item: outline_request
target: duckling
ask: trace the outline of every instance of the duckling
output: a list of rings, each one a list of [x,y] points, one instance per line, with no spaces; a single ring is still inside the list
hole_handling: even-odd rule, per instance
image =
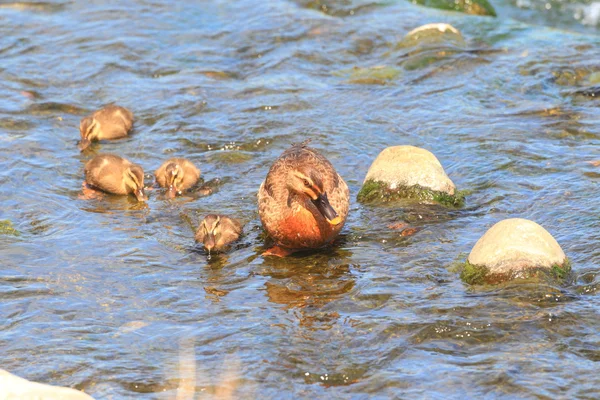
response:
[[[156,180],[161,187],[168,188],[168,198],[174,198],[178,192],[179,193],[195,185],[199,180],[201,172],[195,165],[186,159],[182,158],[171,158],[162,164],[155,172]]]
[[[142,167],[116,155],[110,154],[99,154],[85,164],[85,178],[87,184],[103,191],[114,194],[125,195],[133,193],[136,197],[138,201],[144,201],[148,199],[144,192],[144,172]]]
[[[96,111],[92,114],[83,118],[80,123],[80,130],[81,140],[79,144],[79,148],[82,152],[90,145],[92,141],[97,141],[107,139],[116,139],[126,137],[133,125],[133,114],[127,109],[123,107],[115,105],[109,105]]]
[[[205,248],[209,253],[213,249],[217,251],[221,250],[226,246],[237,240],[240,236],[242,232],[243,226],[238,220],[222,215],[210,214],[203,219],[195,235],[195,241],[203,243]]]
[[[258,201],[259,215],[264,228],[279,246],[289,250],[288,253],[295,250],[319,248],[333,241],[342,229],[347,217],[349,206],[349,190],[346,183],[326,158],[317,151],[307,146],[307,142],[293,146],[282,154],[271,167],[258,192]],[[268,252],[264,254],[283,255],[287,253]]]

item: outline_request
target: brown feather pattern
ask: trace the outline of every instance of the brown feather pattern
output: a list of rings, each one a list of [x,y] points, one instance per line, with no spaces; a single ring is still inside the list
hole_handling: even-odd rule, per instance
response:
[[[80,127],[83,136],[88,125],[95,119],[99,127],[98,137],[93,140],[117,139],[125,137],[133,127],[133,114],[127,109],[123,107],[115,105],[109,105],[82,119]]]
[[[140,166],[129,161],[119,156],[111,154],[100,154],[87,162],[84,169],[86,182],[90,185],[109,193],[124,195],[132,193],[135,190],[125,184],[125,175],[130,169],[137,177],[143,189],[143,178],[144,180],[143,170]]]
[[[169,164],[177,164],[182,172],[183,174],[183,178],[182,182],[177,189],[180,190],[184,190],[188,189],[196,184],[200,178],[201,172],[192,162],[184,158],[171,158],[163,163],[155,172],[156,182],[162,187],[168,187],[169,183],[166,171]]]

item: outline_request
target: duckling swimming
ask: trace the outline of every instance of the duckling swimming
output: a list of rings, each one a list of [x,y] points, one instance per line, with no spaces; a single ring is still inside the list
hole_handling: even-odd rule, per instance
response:
[[[203,243],[205,248],[209,253],[213,249],[217,251],[221,250],[226,246],[239,239],[242,232],[243,226],[238,220],[222,215],[210,214],[203,219],[195,235],[195,241]]]
[[[195,165],[186,159],[182,158],[171,158],[165,162],[155,171],[156,181],[162,187],[168,188],[167,194],[169,198],[174,198],[178,192],[179,193],[195,185],[199,180],[201,172]]]
[[[146,201],[147,197],[144,192],[144,172],[142,167],[116,155],[110,154],[99,154],[85,164],[85,178],[88,185],[106,192],[114,194],[125,195],[133,193],[136,197],[138,201]]]
[[[346,183],[326,158],[314,149],[304,143],[294,145],[280,156],[271,167],[258,192],[259,215],[264,228],[278,245],[291,250],[312,249],[321,247],[333,241],[342,229],[347,217],[349,206],[349,190]],[[283,255],[268,251],[266,254]]]
[[[116,139],[126,137],[133,125],[133,115],[130,111],[123,107],[115,105],[109,105],[82,119],[80,123],[80,130],[81,140],[79,144],[79,148],[82,152],[90,145],[92,141],[97,141],[107,139]]]

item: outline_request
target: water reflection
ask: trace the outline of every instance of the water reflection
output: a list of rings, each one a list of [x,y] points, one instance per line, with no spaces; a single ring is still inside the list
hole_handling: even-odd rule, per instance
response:
[[[266,257],[263,263],[262,274],[273,278],[265,283],[268,297],[271,302],[284,305],[288,308],[311,309],[317,310],[324,305],[337,299],[351,290],[354,286],[354,279],[351,273],[351,267],[339,253],[334,259],[328,256],[312,257],[308,265],[307,259],[298,257],[294,259],[289,258],[281,259],[273,257]],[[350,257],[351,252],[347,251],[341,251]]]

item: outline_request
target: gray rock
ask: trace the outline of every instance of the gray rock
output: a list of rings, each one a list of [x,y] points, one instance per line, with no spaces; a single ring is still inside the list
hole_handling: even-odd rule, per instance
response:
[[[78,390],[67,388],[48,385],[29,381],[14,375],[4,370],[0,369],[0,399],[39,400],[93,400],[92,397]]]
[[[437,44],[446,42],[450,42],[462,45],[466,44],[460,31],[451,25],[444,23],[431,23],[429,24],[423,25],[412,30],[406,34],[402,42],[406,46],[420,44]]]
[[[528,277],[526,271],[544,269],[551,270],[556,267],[560,268],[566,272],[570,269],[567,258],[560,246],[552,236],[542,227],[536,223],[526,219],[515,218],[503,220],[497,223],[480,238],[473,248],[467,259],[467,265],[462,278],[469,283],[478,283],[470,281],[470,275],[477,275],[477,280],[485,282],[496,281],[521,277]]]
[[[370,180],[376,182],[382,182],[388,185],[388,188],[392,190],[402,187],[409,187],[418,186],[451,195],[455,195],[455,185],[449,178],[437,158],[430,151],[420,148],[406,145],[404,146],[395,146],[384,149],[377,157],[368,170],[364,183]]]

